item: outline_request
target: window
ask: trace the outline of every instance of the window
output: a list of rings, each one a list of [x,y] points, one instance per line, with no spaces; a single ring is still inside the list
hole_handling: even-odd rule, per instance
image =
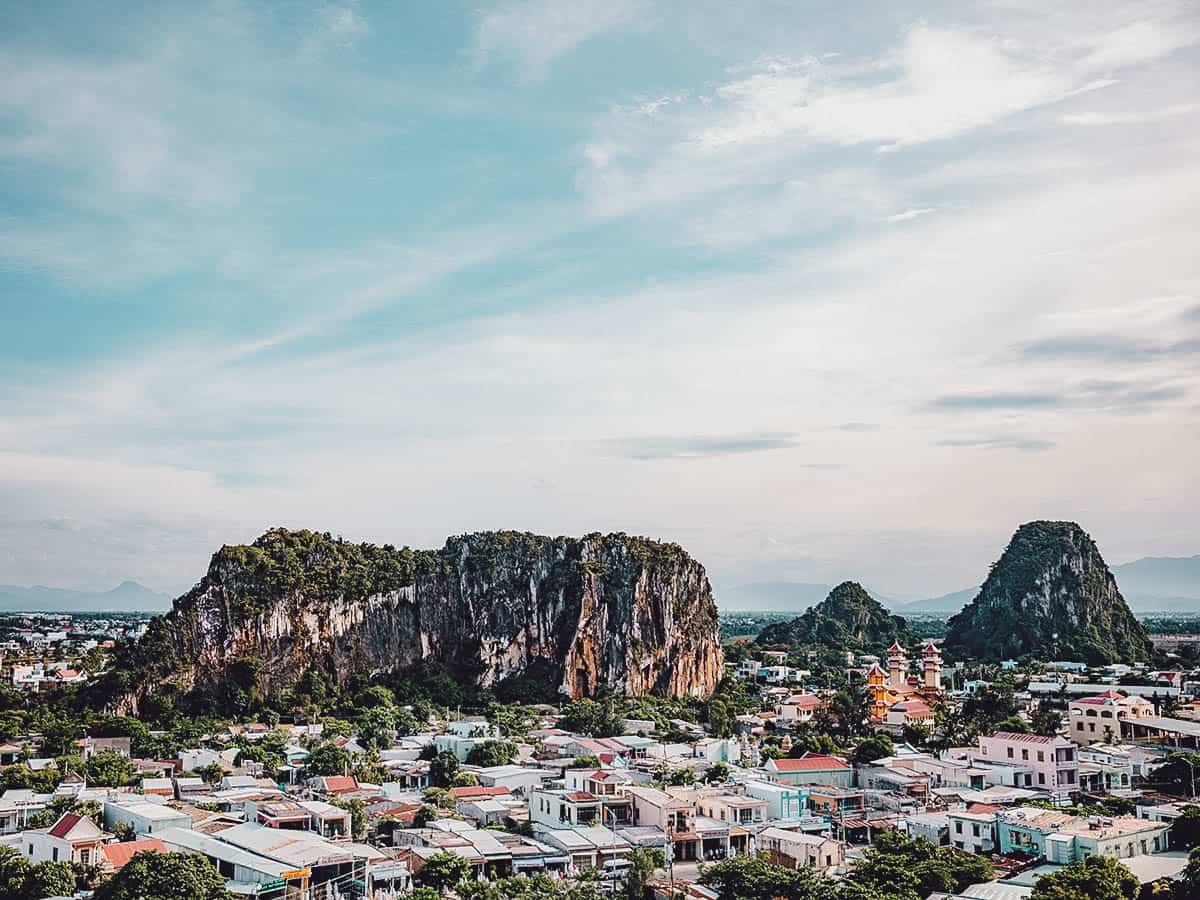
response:
[[[1013,758],[1014,754],[1013,749],[1012,747],[1008,747],[1007,750],[1007,754],[1008,758]]]
[[[1045,785],[1045,774],[1040,772],[1038,774],[1038,781],[1039,785]]]
[[[974,823],[972,827],[973,835],[975,837],[980,837],[980,826],[978,823]]]
[[[956,834],[963,834],[963,826],[961,820],[955,820],[955,830]]]
[[[52,848],[52,861],[58,861],[59,857],[59,851],[57,847]]]
[[[1040,762],[1044,762],[1045,760],[1044,752],[1039,750],[1037,753],[1037,760]]]
[[[1029,760],[1029,751],[1026,749],[1021,749],[1021,756],[1022,760]]]
[[[1095,731],[1095,723],[1088,723],[1088,727],[1090,732],[1094,733]]]
[[[80,852],[80,863],[83,865],[88,865],[90,861],[90,848],[83,848]]]

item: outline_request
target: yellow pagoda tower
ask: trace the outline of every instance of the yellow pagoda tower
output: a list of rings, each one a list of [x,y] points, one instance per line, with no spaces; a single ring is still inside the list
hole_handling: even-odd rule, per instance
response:
[[[887,681],[888,675],[877,663],[873,663],[866,673],[866,682],[869,699],[871,720],[881,721],[885,716],[890,704]]]

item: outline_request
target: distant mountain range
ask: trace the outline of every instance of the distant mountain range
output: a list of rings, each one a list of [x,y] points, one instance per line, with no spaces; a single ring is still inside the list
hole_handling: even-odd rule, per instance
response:
[[[1131,609],[1140,614],[1155,612],[1200,614],[1200,555],[1188,557],[1149,557],[1112,567],[1118,586]],[[152,591],[135,581],[126,581],[109,591],[94,592],[35,586],[29,587],[0,585],[0,611],[119,611],[160,612],[171,608],[172,597]],[[779,580],[727,586],[715,592],[720,611],[773,611],[799,614],[824,600],[833,589],[833,585]],[[959,611],[979,593],[979,587],[971,587],[932,598],[904,601],[870,589],[870,594],[895,613],[905,614],[949,615]]]
[[[1143,614],[1155,612],[1200,614],[1200,555],[1189,557],[1148,557],[1111,568],[1125,601],[1135,613]],[[784,581],[762,581],[727,587],[715,593],[720,611],[754,610],[800,613],[824,599],[832,589],[832,585]],[[924,614],[935,615],[956,613],[973,600],[980,591],[977,586],[934,597],[905,602],[871,590],[871,594],[885,606],[901,615]]]
[[[0,585],[0,612],[161,612],[170,608],[172,600],[169,596],[157,593],[135,581],[126,581],[109,591],[95,592],[35,586]]]

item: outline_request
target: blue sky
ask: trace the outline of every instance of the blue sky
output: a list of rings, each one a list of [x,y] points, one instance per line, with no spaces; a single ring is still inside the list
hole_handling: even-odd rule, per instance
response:
[[[0,582],[103,587],[130,576],[172,593],[198,579],[213,548],[281,524],[417,546],[438,546],[447,534],[500,526],[564,534],[617,529],[678,540],[705,562],[716,582],[858,579],[890,594],[939,594],[978,581],[1019,522],[1038,517],[1079,519],[1111,560],[1197,552],[1200,423],[1200,13],[1192,2],[745,3],[525,0],[495,4],[226,3],[9,5],[0,37]]]

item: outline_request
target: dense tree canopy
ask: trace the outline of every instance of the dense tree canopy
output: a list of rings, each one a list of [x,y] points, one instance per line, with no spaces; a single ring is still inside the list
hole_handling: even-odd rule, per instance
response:
[[[413,879],[418,886],[429,887],[443,893],[466,879],[471,874],[471,864],[460,855],[449,852],[440,852],[430,856],[416,873]]]
[[[1139,894],[1140,885],[1136,876],[1117,860],[1105,856],[1094,855],[1081,862],[1074,863],[1037,881],[1029,900],[1136,900]]]
[[[136,855],[110,879],[102,884],[96,891],[95,900],[233,900],[225,887],[225,880],[211,863],[203,856],[185,853],[161,853],[145,852]]]

